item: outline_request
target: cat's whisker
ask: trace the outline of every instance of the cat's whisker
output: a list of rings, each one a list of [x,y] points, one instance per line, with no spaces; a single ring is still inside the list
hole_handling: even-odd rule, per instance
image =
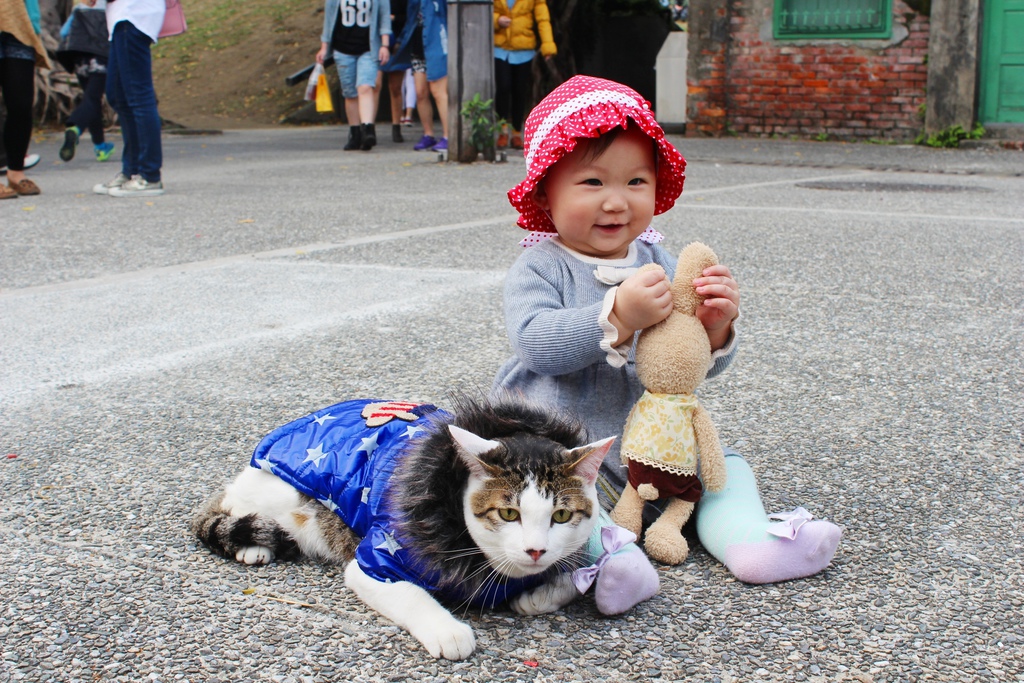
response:
[[[487,574],[487,576],[482,585],[494,588],[499,587],[504,587],[510,583],[509,575],[511,571],[517,564],[509,558],[503,558],[498,564],[498,566],[486,565],[481,568],[489,568],[490,570]]]
[[[496,570],[492,574],[493,585],[500,588],[503,589],[511,582],[507,572]],[[514,563],[508,562],[509,567]],[[503,567],[506,563],[502,563]]]
[[[484,570],[490,568],[490,572],[478,584],[471,594],[457,607],[461,610],[466,609],[478,602],[482,614],[489,605],[488,597],[499,593],[498,589],[504,586],[507,582],[508,578],[501,568],[495,569],[485,565],[471,574],[470,578],[480,573]]]
[[[553,566],[558,568],[562,572],[569,573],[584,566],[588,563],[588,558],[585,547],[581,547],[556,561]]]
[[[461,559],[480,555],[484,555],[484,551],[478,548],[469,548],[467,549],[462,549],[438,552],[440,553],[437,554],[442,556],[447,560]]]
[[[466,580],[475,578],[486,572],[489,577],[498,574],[503,576],[505,574],[501,570],[505,563],[502,563],[497,570],[489,564],[485,564],[477,568],[465,577]]]

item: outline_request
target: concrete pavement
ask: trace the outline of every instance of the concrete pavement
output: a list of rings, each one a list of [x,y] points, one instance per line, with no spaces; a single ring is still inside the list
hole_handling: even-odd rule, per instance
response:
[[[469,615],[480,649],[466,662],[434,661],[406,634],[367,610],[344,588],[340,570],[308,562],[249,568],[215,558],[188,536],[193,508],[244,465],[260,436],[283,422],[343,398],[368,395],[444,402],[448,390],[483,392],[508,352],[501,316],[501,282],[522,237],[503,193],[523,176],[521,158],[502,164],[448,165],[412,149],[385,141],[371,153],[343,152],[344,128],[305,128],[164,137],[166,196],[137,201],[93,195],[89,188],[117,173],[117,164],[96,164],[85,145],[69,165],[57,161],[57,135],[32,145],[44,161],[30,173],[44,195],[0,202],[0,681],[816,681],[1024,681],[1022,473],[1024,397],[1024,152],[738,139],[676,141],[690,162],[683,200],[655,223],[674,251],[696,238],[712,245],[741,281],[741,354],[727,373],[701,390],[724,438],[749,457],[771,511],[801,506],[846,528],[834,565],[819,576],[767,587],[740,584],[697,545],[684,565],[662,570],[662,593],[620,619],[602,618],[587,597],[554,616],[524,619],[503,611]]]

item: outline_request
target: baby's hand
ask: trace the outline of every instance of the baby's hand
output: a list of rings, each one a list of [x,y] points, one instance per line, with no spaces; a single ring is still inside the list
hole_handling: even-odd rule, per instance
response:
[[[620,332],[616,345],[624,343],[638,330],[651,326],[667,318],[673,309],[673,301],[671,293],[670,281],[661,267],[638,272],[624,280],[617,289],[612,311],[609,319]]]
[[[698,294],[706,296],[702,306],[697,309],[696,316],[707,330],[713,351],[722,348],[728,340],[732,323],[738,316],[740,299],[739,288],[727,266],[720,264],[705,269],[701,277],[693,280],[693,284]]]

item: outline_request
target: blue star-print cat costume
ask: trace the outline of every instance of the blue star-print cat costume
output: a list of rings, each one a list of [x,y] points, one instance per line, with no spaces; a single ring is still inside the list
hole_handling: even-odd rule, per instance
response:
[[[437,594],[438,575],[429,573],[411,550],[404,547],[396,532],[396,518],[399,512],[388,507],[386,494],[393,474],[410,439],[433,429],[437,421],[449,419],[450,415],[432,405],[360,399],[333,405],[277,428],[261,440],[252,457],[251,466],[268,471],[330,508],[362,539],[354,557],[365,574],[382,582],[407,581]],[[469,601],[470,605],[493,607],[539,584],[539,577],[526,577],[520,580],[502,578],[500,583],[490,582],[474,596],[441,593],[438,597],[455,602]]]

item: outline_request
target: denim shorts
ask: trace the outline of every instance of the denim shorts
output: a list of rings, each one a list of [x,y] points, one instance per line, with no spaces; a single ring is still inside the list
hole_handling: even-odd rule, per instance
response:
[[[33,48],[22,43],[15,38],[12,34],[4,32],[0,32],[0,59],[20,59],[29,60],[35,62],[36,56]]]
[[[376,55],[369,51],[360,55],[348,55],[336,51],[333,53],[340,80],[342,96],[347,99],[352,99],[358,97],[357,86],[363,86],[375,87],[379,63]]]

